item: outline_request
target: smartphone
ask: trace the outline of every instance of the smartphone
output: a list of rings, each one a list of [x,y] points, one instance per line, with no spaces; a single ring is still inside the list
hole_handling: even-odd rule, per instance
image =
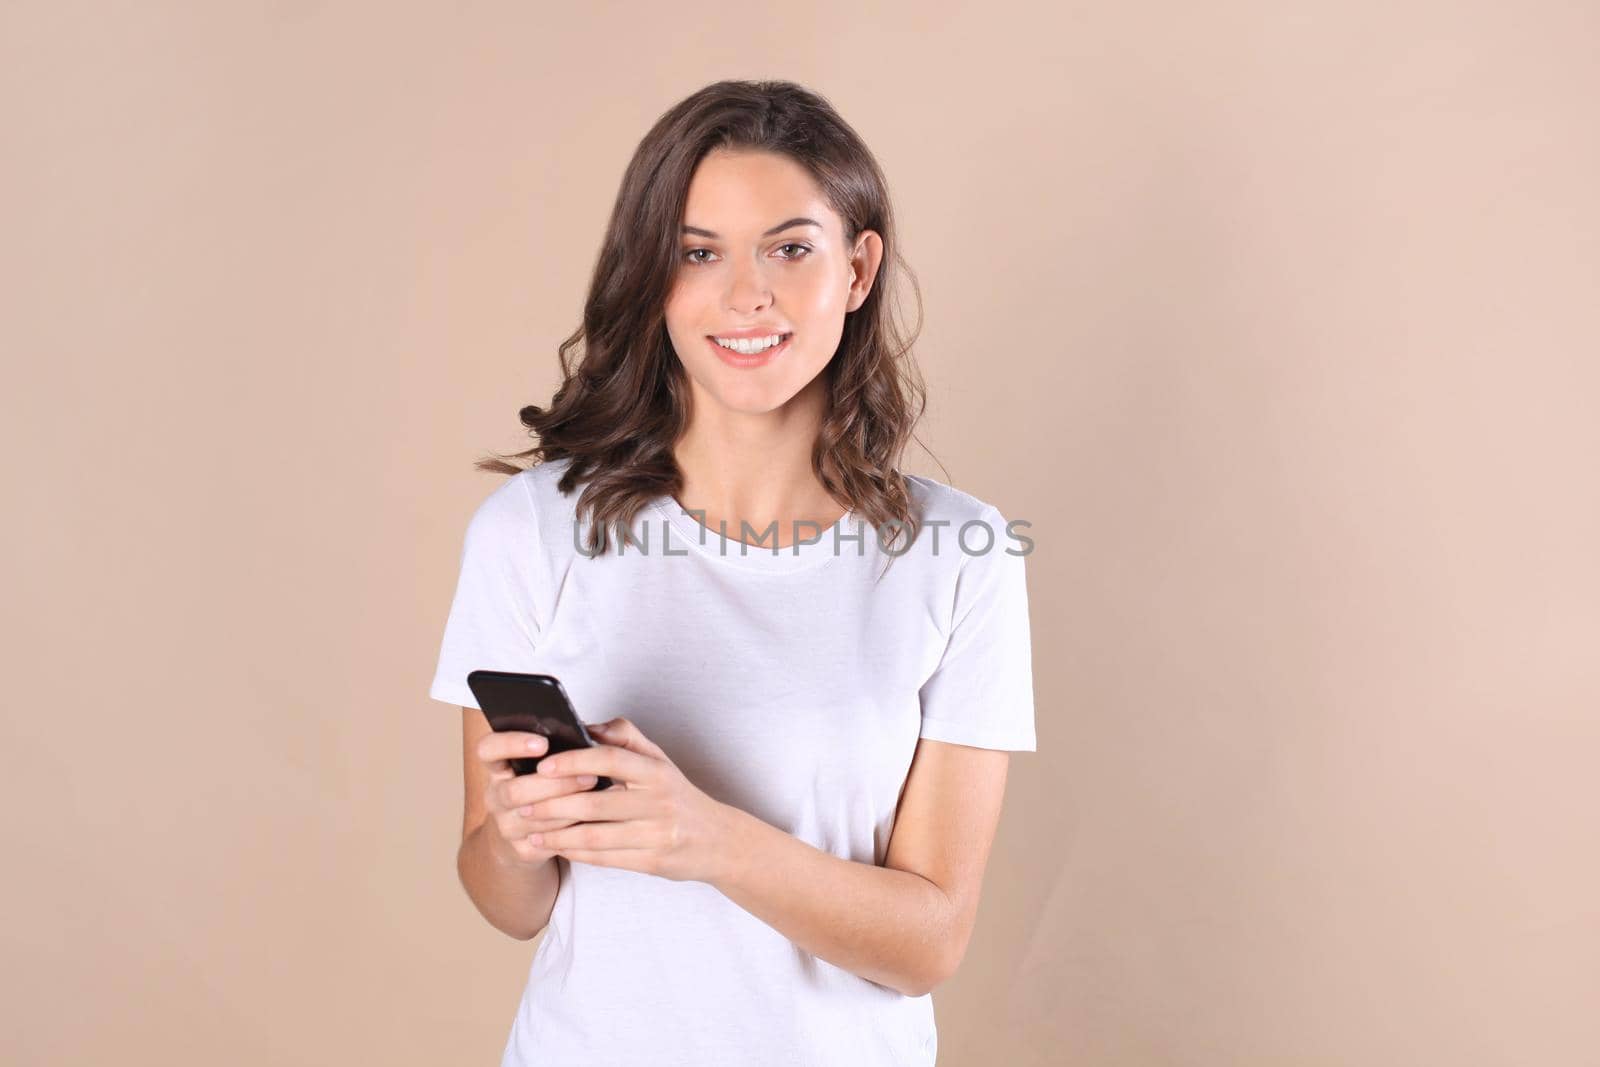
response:
[[[498,731],[521,731],[541,734],[549,740],[547,754],[597,745],[578,718],[571,702],[558,679],[550,675],[484,670],[470,672],[466,680],[491,726]],[[510,762],[517,775],[535,773],[540,756],[512,757]],[[608,776],[600,775],[591,790],[605,790],[614,783]]]

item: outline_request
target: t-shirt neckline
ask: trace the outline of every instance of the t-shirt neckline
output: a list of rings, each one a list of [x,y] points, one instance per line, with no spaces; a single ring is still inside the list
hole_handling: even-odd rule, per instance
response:
[[[854,511],[849,509],[831,526],[814,535],[812,525],[798,525],[801,536],[813,535],[815,540],[798,541],[776,548],[744,542],[733,536],[724,536],[719,529],[703,525],[697,518],[687,512],[670,493],[663,493],[652,501],[653,508],[668,522],[672,536],[661,551],[672,556],[682,556],[687,551],[739,569],[768,572],[788,572],[819,567],[842,553],[867,553],[854,539],[858,532],[864,539],[868,534],[864,524],[858,524]],[[791,536],[795,531],[793,520],[788,524],[778,523],[777,533]],[[758,536],[765,531],[752,531]]]

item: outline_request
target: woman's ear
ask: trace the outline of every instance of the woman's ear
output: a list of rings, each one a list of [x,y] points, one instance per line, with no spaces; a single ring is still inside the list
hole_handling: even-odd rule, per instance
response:
[[[851,278],[847,312],[857,310],[865,301],[869,295],[881,262],[883,251],[883,244],[880,234],[871,230],[863,230],[858,236],[854,250],[850,256]]]

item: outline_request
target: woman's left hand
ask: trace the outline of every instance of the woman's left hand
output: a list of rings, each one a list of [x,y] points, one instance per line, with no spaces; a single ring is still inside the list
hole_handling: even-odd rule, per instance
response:
[[[601,744],[542,756],[535,773],[565,776],[588,774],[609,776],[616,783],[606,790],[562,794],[531,805],[531,819],[577,819],[580,823],[534,836],[533,844],[575,861],[633,870],[674,880],[711,881],[720,859],[726,856],[727,808],[694,786],[671,760],[628,719],[619,717],[606,723],[585,726]]]

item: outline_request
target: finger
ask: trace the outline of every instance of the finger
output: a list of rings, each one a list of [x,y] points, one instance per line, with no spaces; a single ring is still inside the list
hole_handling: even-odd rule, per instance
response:
[[[624,717],[618,717],[590,728],[595,734],[596,738],[606,744],[622,747],[648,757],[659,759],[667,759],[665,752],[645,735],[631,720]]]
[[[604,743],[596,746],[567,750],[551,754],[540,761],[537,774],[558,776],[581,774],[603,775],[627,782],[643,783],[653,781],[662,764],[661,759],[619,746]]]
[[[613,790],[599,791],[588,790],[561,795],[527,803],[517,809],[518,813],[526,817],[548,819],[569,819],[577,821],[615,821],[644,818],[651,815],[654,801],[646,794],[636,791]]]
[[[557,850],[548,849],[548,846],[537,845],[532,846],[553,851],[570,862],[580,862],[598,866],[649,872],[655,855],[652,850],[642,849],[616,849],[606,850],[572,849],[565,848]]]
[[[536,834],[546,834],[588,824],[593,821],[579,818],[559,817],[544,817],[537,814],[529,818],[519,815],[514,816],[519,833],[523,835]]]
[[[486,763],[493,761],[532,756],[542,756],[548,751],[549,743],[547,738],[540,734],[527,731],[493,731],[480,738],[477,744],[477,752],[479,760]]]
[[[649,824],[641,820],[635,819],[611,822],[581,822],[567,828],[533,835],[538,839],[533,842],[538,847],[553,851],[571,849],[608,850],[632,849],[649,852],[655,850],[654,834]]]
[[[578,820],[562,819],[543,819],[537,818],[529,819],[518,816],[514,820],[512,826],[514,833],[505,836],[509,837],[525,838],[532,833],[548,832],[565,828],[576,824]]]
[[[596,780],[595,775],[579,775],[555,777],[539,774],[516,776],[514,781],[505,786],[508,809],[531,804],[558,796],[592,790]]]

